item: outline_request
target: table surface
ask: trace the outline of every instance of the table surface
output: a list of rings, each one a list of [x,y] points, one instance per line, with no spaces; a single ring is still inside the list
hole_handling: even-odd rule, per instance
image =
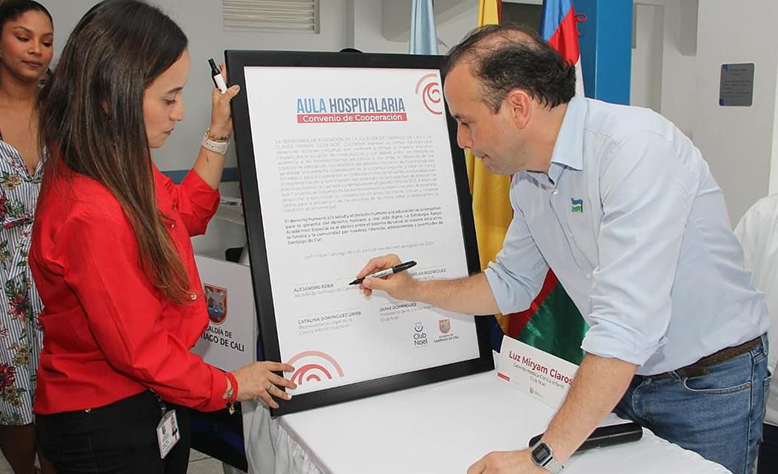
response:
[[[288,434],[289,442],[298,444],[322,474],[384,474],[440,474],[465,473],[469,466],[490,451],[519,449],[526,446],[529,439],[544,430],[554,410],[522,393],[510,384],[498,379],[494,371],[284,416],[272,421]],[[574,455],[566,464],[565,474],[597,473],[618,473],[645,474],[663,472],[676,474],[729,473],[725,468],[657,437],[645,429],[644,436],[639,442],[588,451]],[[264,437],[249,435],[246,440],[248,449]],[[252,416],[268,417],[268,411],[260,406]]]

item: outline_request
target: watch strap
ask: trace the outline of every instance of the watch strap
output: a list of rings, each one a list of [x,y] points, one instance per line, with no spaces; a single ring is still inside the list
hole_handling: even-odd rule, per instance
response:
[[[229,145],[229,141],[216,141],[209,138],[207,132],[203,137],[201,144],[202,147],[208,150],[222,155],[226,154]]]
[[[564,467],[562,464],[560,464],[552,455],[542,467],[546,470],[554,474],[560,474]]]

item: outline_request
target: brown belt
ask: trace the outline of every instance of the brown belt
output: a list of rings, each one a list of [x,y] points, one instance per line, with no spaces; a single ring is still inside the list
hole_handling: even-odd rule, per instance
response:
[[[708,374],[708,367],[716,365],[746,353],[758,346],[761,342],[761,336],[736,346],[728,347],[703,358],[692,364],[675,370],[674,372],[681,378],[688,378],[701,376]],[[671,378],[671,371],[645,377],[655,379]]]

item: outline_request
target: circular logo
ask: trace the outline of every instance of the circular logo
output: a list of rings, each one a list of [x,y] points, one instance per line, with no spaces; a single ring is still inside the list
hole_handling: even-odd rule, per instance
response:
[[[443,110],[441,86],[436,73],[423,75],[417,83],[415,90],[417,95],[421,92],[421,96],[423,105],[431,114],[438,115],[442,115]]]

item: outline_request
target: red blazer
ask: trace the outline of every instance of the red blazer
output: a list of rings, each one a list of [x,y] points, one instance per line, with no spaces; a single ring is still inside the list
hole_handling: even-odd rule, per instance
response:
[[[137,242],[131,225],[115,197],[102,185],[87,177],[67,171],[44,183],[36,212],[29,262],[39,292],[45,308],[39,317],[44,329],[44,345],[41,355],[34,404],[34,413],[49,414],[100,407],[152,388],[164,400],[201,410],[216,410],[225,407],[226,378],[222,371],[207,364],[189,351],[206,328],[208,320],[202,285],[196,268],[190,236],[202,234],[218,206],[219,193],[210,188],[194,171],[190,171],[181,184],[176,185],[154,167],[158,210],[172,219],[168,229],[188,274],[192,301],[185,304],[176,304],[154,287],[140,267]]]

